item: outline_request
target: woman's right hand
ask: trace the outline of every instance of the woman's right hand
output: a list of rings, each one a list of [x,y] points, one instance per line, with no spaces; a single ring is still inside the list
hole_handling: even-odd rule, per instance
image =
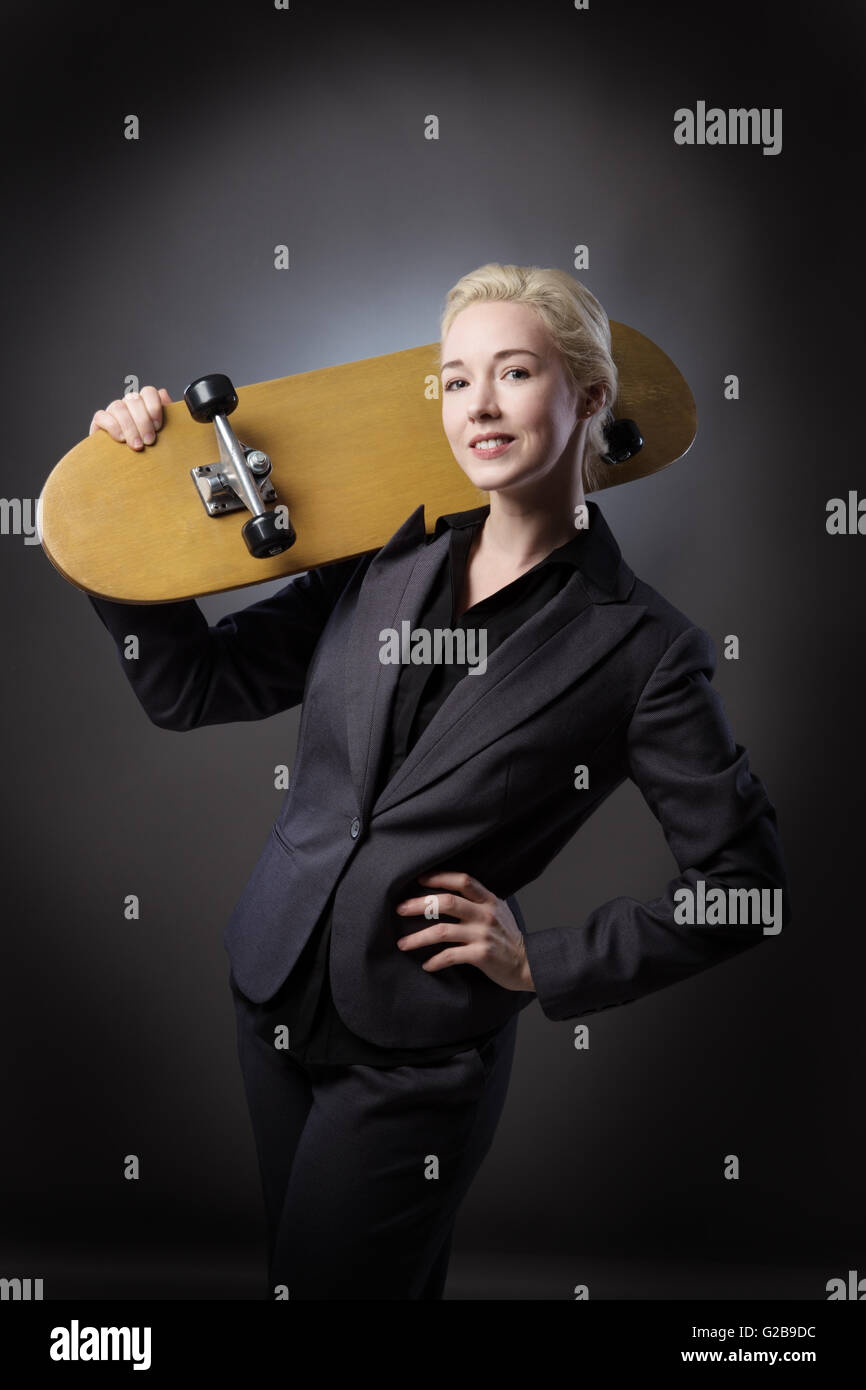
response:
[[[103,410],[98,410],[94,413],[88,433],[92,435],[99,429],[104,429],[118,442],[125,442],[131,447],[138,450],[155,442],[157,432],[163,425],[163,406],[173,402],[166,389],[147,385],[138,392],[133,392],[113,401]]]

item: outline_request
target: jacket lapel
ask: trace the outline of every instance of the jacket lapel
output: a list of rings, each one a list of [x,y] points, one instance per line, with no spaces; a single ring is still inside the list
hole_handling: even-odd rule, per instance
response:
[[[358,595],[346,653],[345,687],[348,745],[351,773],[362,812],[366,817],[374,785],[374,775],[382,755],[389,710],[401,667],[381,663],[378,657],[382,644],[379,634],[384,627],[397,627],[404,618],[416,621],[431,587],[436,566],[446,553],[449,542],[447,530],[431,545],[427,545],[423,505],[419,505],[371,562]]]
[[[428,783],[463,762],[543,706],[601,661],[641,618],[646,606],[624,602],[635,577],[624,561],[597,505],[591,502],[585,561],[575,584],[571,582],[489,654],[484,674],[467,674],[452,690],[375,803],[377,813],[416,793]],[[363,816],[370,813],[375,774],[383,753],[390,710],[401,666],[379,662],[382,628],[416,624],[433,583],[437,566],[445,561],[451,541],[448,526],[428,544],[422,506],[418,506],[371,563],[357,600],[346,660],[347,729],[352,774]],[[453,516],[479,517],[489,510],[487,506]]]

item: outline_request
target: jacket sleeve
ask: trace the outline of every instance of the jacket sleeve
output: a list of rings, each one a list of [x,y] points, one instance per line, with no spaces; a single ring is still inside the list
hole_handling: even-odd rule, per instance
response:
[[[758,943],[790,921],[788,889],[775,810],[758,778],[750,771],[747,751],[733,740],[719,695],[708,684],[716,666],[710,637],[694,625],[673,640],[644,687],[627,728],[628,771],[659,823],[681,873],[667,884],[664,894],[646,903],[624,895],[598,906],[581,925],[535,931],[525,936],[527,959],[541,1009],[550,1020],[565,1020],[636,999],[721,962]],[[752,909],[741,925],[681,924],[675,893],[685,887],[693,889],[703,879],[707,896],[713,888],[752,888],[782,891],[750,895],[753,905],[781,906],[780,920],[765,934],[763,924],[770,922]]]
[[[125,604],[86,595],[115,642],[122,669],[147,716],[159,727],[179,732],[213,724],[262,719],[301,703],[312,656],[328,618],[355,568],[377,552],[371,550],[364,555],[300,573],[274,595],[220,619],[214,626],[209,626],[196,600],[154,604]],[[138,637],[138,657],[126,657],[129,636]]]

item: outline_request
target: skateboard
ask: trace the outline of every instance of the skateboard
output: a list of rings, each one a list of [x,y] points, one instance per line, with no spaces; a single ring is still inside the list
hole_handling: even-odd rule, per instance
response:
[[[87,593],[121,602],[154,603],[203,596],[279,578],[380,548],[422,502],[429,532],[440,515],[482,506],[490,497],[471,483],[453,456],[441,424],[441,389],[435,358],[437,343],[422,346],[237,388],[220,372],[197,378],[185,390],[183,399],[164,406],[163,424],[154,444],[136,453],[101,430],[78,443],[51,469],[37,502],[37,528],[44,551],[63,578]],[[650,338],[611,320],[613,354],[621,378],[613,426],[608,432],[609,486],[648,475],[684,456],[696,435],[694,397],[676,366]]]

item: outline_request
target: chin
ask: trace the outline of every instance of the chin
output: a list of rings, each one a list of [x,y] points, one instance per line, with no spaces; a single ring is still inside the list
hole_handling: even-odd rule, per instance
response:
[[[508,474],[497,473],[491,467],[486,478],[479,476],[471,479],[475,486],[487,492],[497,492],[512,489],[518,489],[536,481],[538,476],[525,470]]]
[[[513,473],[507,475],[493,460],[489,465],[475,466],[469,465],[455,455],[455,459],[465,476],[475,487],[485,491],[494,491],[504,486],[509,486],[529,480]]]
[[[503,487],[511,485],[511,480],[498,479],[494,478],[484,478],[478,474],[464,469],[463,471],[469,482],[478,490],[487,493],[497,492]]]

